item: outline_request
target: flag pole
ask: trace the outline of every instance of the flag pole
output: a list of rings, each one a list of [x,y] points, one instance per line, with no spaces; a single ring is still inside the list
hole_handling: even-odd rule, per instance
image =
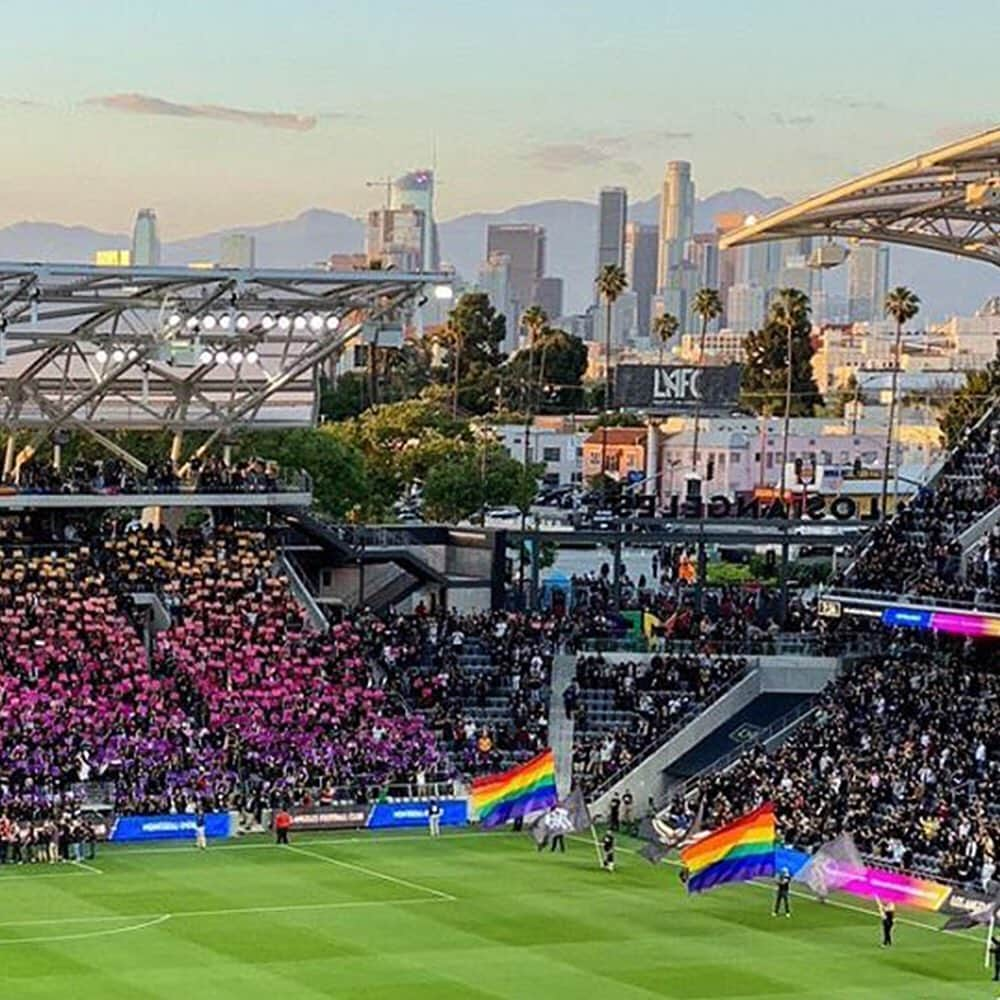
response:
[[[592,821],[590,827],[596,855],[598,861],[599,867],[604,868],[600,845],[598,839],[595,826]]]
[[[988,970],[990,963],[990,950],[995,928],[996,916],[996,909],[994,908],[990,918],[986,939],[984,958],[984,967]]]

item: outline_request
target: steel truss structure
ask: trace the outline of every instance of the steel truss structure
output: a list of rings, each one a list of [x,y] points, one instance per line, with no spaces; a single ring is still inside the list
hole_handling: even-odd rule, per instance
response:
[[[351,343],[369,341],[386,327],[398,332],[418,299],[435,292],[450,298],[449,275],[384,271],[347,272],[209,269],[158,267],[110,268],[68,264],[0,263],[0,421],[9,433],[4,472],[15,470],[49,438],[65,430],[82,431],[142,471],[143,464],[104,435],[110,429],[167,429],[173,432],[172,459],[181,463],[185,430],[209,431],[209,439],[198,448],[200,454],[244,424],[260,429],[310,425],[316,418],[316,369]],[[33,428],[31,442],[14,456],[14,431]]]
[[[750,223],[722,238],[720,245],[724,248],[783,238],[821,236],[877,240],[950,253],[1000,265],[1000,128],[996,128],[868,174]]]

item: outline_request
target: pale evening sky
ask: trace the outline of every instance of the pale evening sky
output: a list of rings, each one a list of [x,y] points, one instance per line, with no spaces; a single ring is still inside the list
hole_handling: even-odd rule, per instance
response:
[[[167,240],[228,225],[266,222],[318,206],[359,214],[380,200],[364,181],[429,164],[436,139],[440,218],[552,197],[592,198],[601,184],[625,184],[636,199],[656,190],[667,158],[691,159],[699,194],[741,185],[793,199],[885,162],[995,124],[1000,75],[995,55],[996,0],[845,0],[823,4],[782,0],[625,0],[617,5],[593,0],[351,0],[156,0],[104,0],[100,3],[0,0],[0,226],[24,219],[77,223],[124,232],[138,206],[155,205]]]

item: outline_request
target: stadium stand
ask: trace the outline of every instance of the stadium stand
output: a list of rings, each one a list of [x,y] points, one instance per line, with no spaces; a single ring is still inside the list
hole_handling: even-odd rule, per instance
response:
[[[0,767],[4,776],[0,802],[9,813],[44,819],[71,803],[83,785],[98,781],[109,789],[118,812],[180,811],[194,803],[221,808],[254,802],[254,810],[303,800],[329,786],[374,784],[403,779],[433,768],[438,758],[434,737],[419,715],[406,715],[365,663],[362,640],[349,622],[324,635],[308,632],[283,580],[271,574],[275,554],[262,533],[221,527],[207,537],[197,530],[171,534],[149,529],[107,535],[65,552],[40,551],[8,537],[0,564]],[[171,610],[173,626],[161,634],[151,663],[126,614],[130,591],[155,585]]]
[[[993,409],[974,427],[967,430],[933,483],[920,491],[910,504],[901,504],[897,514],[872,530],[860,555],[848,569],[841,582],[852,588],[961,600],[973,600],[976,590],[976,577],[970,582],[962,577],[962,548],[958,536],[1000,502],[1000,411]]]
[[[993,668],[988,646],[977,653],[957,645],[917,645],[897,640],[889,653],[870,657],[848,668],[825,692],[811,716],[786,743],[770,755],[757,748],[744,754],[726,771],[701,778],[694,788],[706,797],[708,825],[729,819],[770,798],[777,804],[781,832],[787,844],[809,850],[844,830],[852,832],[861,850],[887,862],[963,881],[979,877],[984,865],[993,865],[1000,831],[1000,681]]]
[[[564,710],[574,717],[574,779],[590,792],[634,766],[649,747],[657,745],[681,728],[747,672],[746,659],[696,654],[690,655],[654,655],[646,662],[609,663],[600,655],[584,655],[577,660],[575,682],[563,694]]]

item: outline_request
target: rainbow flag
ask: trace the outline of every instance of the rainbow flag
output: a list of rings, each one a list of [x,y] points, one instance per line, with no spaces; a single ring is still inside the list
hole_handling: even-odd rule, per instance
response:
[[[688,872],[687,888],[690,893],[701,892],[721,884],[746,880],[775,873],[776,828],[773,804],[767,803],[756,810],[713,832],[680,851],[680,857]]]
[[[485,777],[474,780],[471,789],[471,798],[474,812],[484,827],[493,827],[529,813],[544,810],[556,804],[558,800],[556,785],[554,756],[552,749],[547,749],[531,760],[504,773]]]

